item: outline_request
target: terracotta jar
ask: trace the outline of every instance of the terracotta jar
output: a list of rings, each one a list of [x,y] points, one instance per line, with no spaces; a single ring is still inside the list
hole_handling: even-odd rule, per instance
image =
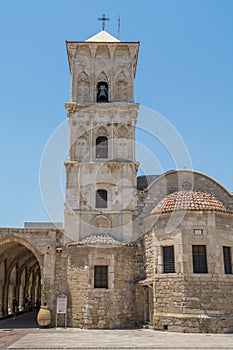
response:
[[[37,321],[40,326],[48,326],[51,322],[51,313],[49,309],[49,306],[45,305],[47,306],[41,306],[37,316]]]

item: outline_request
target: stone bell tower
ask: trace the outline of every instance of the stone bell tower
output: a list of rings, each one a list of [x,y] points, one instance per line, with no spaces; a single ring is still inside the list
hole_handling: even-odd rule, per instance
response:
[[[136,177],[138,164],[135,160],[135,128],[139,105],[134,102],[134,80],[139,46],[139,42],[122,42],[103,30],[86,41],[66,42],[71,76],[71,93],[70,102],[65,104],[69,123],[69,143],[68,158],[65,163],[66,171],[65,233],[76,242],[89,235],[98,234],[110,235],[122,242],[129,242],[133,238],[132,222],[136,209],[136,188],[137,184]]]

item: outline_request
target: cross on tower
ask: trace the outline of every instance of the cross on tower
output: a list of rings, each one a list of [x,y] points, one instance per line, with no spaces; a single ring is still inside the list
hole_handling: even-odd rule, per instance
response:
[[[102,17],[98,17],[98,20],[101,21],[102,21],[102,30],[105,30],[105,27],[106,23],[105,22],[110,20],[110,19],[108,16],[107,18],[105,14],[103,14]]]

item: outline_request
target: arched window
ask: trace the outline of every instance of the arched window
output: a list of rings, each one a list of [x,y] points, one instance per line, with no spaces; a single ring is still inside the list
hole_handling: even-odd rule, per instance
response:
[[[107,208],[107,191],[103,189],[100,189],[96,191],[96,208]]]
[[[108,86],[107,82],[101,81],[97,84],[97,102],[108,102]]]
[[[108,158],[108,138],[104,136],[100,136],[96,138],[96,158]]]

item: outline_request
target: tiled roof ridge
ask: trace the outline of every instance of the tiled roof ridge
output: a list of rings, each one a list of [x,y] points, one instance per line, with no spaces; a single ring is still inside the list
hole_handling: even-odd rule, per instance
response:
[[[119,241],[109,234],[99,233],[93,233],[88,235],[79,241],[69,243],[68,246],[87,245],[125,245]]]
[[[229,212],[225,207],[222,202],[218,199],[212,194],[207,192],[195,191],[177,191],[168,195],[161,200],[152,211],[152,213],[166,213],[174,211],[182,210],[205,211],[212,211]]]

